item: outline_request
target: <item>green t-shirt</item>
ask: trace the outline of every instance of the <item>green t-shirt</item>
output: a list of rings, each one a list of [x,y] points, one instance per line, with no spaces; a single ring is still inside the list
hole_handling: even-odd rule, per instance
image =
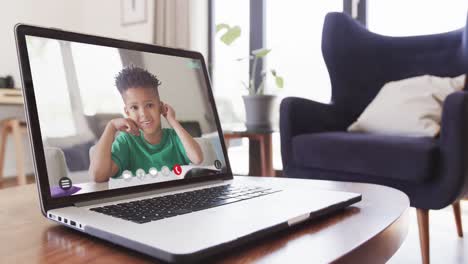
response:
[[[166,129],[162,129],[162,137],[160,143],[153,145],[149,143],[144,139],[143,133],[140,129],[140,135],[136,136],[122,132],[116,137],[112,145],[112,159],[119,168],[118,173],[112,177],[114,178],[119,177],[124,170],[130,170],[134,176],[137,169],[143,168],[147,174],[151,167],[154,167],[160,171],[163,166],[167,166],[171,171],[175,164],[184,165],[188,165],[190,161],[186,153],[182,143],[174,130],[165,128]]]

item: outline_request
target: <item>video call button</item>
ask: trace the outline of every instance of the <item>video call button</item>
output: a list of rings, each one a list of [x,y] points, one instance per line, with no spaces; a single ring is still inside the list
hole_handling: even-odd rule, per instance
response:
[[[70,178],[66,177],[63,177],[59,179],[59,187],[64,190],[69,190],[72,186],[72,182]]]
[[[144,170],[140,168],[141,169],[137,169],[136,172],[136,176],[139,180],[143,180],[145,178],[146,174]]]
[[[182,169],[180,165],[179,164],[175,164],[173,167],[173,171],[176,175],[180,175],[182,173]]]
[[[161,170],[161,172],[163,175],[164,176],[169,176],[170,174],[170,170],[167,166],[163,166]]]
[[[215,168],[220,169],[222,168],[222,164],[221,161],[217,160],[215,160],[214,163]]]
[[[155,178],[157,176],[158,172],[159,171],[155,168],[153,167],[149,169],[149,173],[151,176],[151,177]]]
[[[122,178],[127,181],[130,181],[132,178],[132,172],[128,170],[126,170],[122,172]]]

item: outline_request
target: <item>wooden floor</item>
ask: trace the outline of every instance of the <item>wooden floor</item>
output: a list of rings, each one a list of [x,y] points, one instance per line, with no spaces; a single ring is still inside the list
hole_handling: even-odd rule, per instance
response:
[[[464,238],[458,238],[452,208],[448,207],[441,210],[434,211],[430,211],[429,215],[430,237],[430,259],[433,264],[441,263],[445,264],[460,263],[468,263],[468,201],[462,201],[461,206],[462,220],[464,231]],[[422,263],[421,259],[419,243],[419,238],[416,214],[415,209],[411,208],[410,217],[410,226],[408,235],[401,247],[388,263],[392,264],[407,263]]]
[[[430,211],[430,231],[431,263],[435,264],[438,263],[448,264],[455,263],[468,263],[468,201],[461,201],[461,212],[465,238],[460,238],[457,236],[453,213],[451,206],[437,211]],[[410,217],[410,226],[408,235],[401,247],[388,263],[392,264],[407,263],[421,263],[421,258],[419,244],[418,228],[415,209],[411,208]],[[0,189],[16,186],[16,178],[7,178],[2,182],[0,182]],[[27,176],[28,183],[34,183],[35,181],[33,176]]]
[[[16,178],[17,177],[7,177],[0,181],[0,189],[5,188],[12,187],[17,185]],[[36,182],[33,175],[29,175],[25,178],[27,178],[27,184]]]

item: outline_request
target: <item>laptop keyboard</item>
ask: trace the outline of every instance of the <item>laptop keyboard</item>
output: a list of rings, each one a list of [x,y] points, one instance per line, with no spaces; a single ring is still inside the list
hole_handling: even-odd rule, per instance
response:
[[[111,205],[101,207],[91,208],[90,210],[130,221],[141,224],[166,218],[206,209],[266,195],[280,191],[268,188],[258,187],[252,187],[228,185],[214,187],[157,197]]]

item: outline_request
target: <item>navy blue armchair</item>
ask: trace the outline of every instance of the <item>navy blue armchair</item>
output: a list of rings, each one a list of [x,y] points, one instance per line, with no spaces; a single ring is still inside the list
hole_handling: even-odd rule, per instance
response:
[[[443,106],[441,134],[436,138],[424,137],[410,137],[346,132],[347,127],[354,122],[376,95],[386,82],[427,74],[454,77],[468,72],[468,36],[467,27],[447,33],[423,36],[405,37],[388,37],[373,33],[348,16],[342,13],[329,13],[325,19],[322,40],[322,51],[331,81],[332,89],[332,104],[324,104],[301,98],[286,98],[282,101],[280,111],[280,125],[281,147],[284,175],[287,177],[373,183],[393,187],[403,191],[409,196],[412,206],[417,208],[418,221],[420,229],[421,249],[424,263],[429,263],[429,240],[428,213],[430,209],[440,209],[452,204],[455,212],[459,211],[459,200],[468,190],[468,94],[465,90],[451,94],[446,99]],[[456,220],[459,236],[462,236],[460,215],[456,213]]]

